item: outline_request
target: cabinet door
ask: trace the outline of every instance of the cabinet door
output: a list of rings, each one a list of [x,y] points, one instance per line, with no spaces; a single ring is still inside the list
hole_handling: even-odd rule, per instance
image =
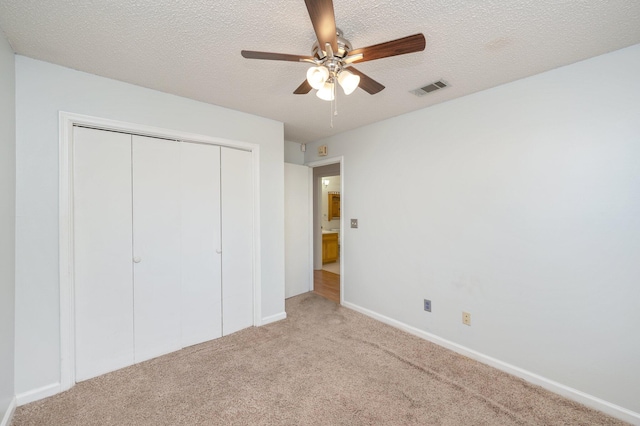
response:
[[[328,246],[328,242],[324,235],[322,237],[322,263],[328,263],[328,258],[329,253]]]
[[[222,336],[221,280],[220,227],[220,146],[189,143],[181,143],[181,171],[182,245],[182,346],[186,347]]]
[[[253,188],[252,153],[224,147],[221,150],[222,251],[222,258],[223,336],[234,332],[253,325]]]
[[[337,234],[328,234],[329,237],[327,241],[327,262],[335,262],[338,258],[338,247]]]
[[[340,212],[341,208],[340,203],[340,193],[328,193],[328,220],[330,221],[336,218],[340,218]]]
[[[74,253],[75,369],[76,381],[81,381],[133,364],[134,359],[133,298],[131,191],[131,135],[74,127],[73,174],[74,196]]]
[[[180,289],[181,275],[181,222],[180,145],[174,141],[138,136],[133,135],[132,139],[133,175],[133,231],[134,280],[135,362],[143,361],[181,348],[181,293]]]
[[[322,239],[322,256],[323,264],[328,263],[335,262],[338,258],[338,233],[330,233],[328,234],[323,234]]]

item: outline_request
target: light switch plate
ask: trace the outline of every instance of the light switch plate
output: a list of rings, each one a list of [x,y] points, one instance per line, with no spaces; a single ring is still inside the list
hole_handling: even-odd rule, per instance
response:
[[[351,222],[351,228],[358,228],[358,219],[352,219],[350,220]]]

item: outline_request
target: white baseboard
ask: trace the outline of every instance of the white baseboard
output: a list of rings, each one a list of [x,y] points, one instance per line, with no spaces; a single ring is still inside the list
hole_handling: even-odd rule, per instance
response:
[[[17,406],[16,397],[14,396],[10,402],[3,417],[0,422],[0,426],[10,426],[15,410]]]
[[[416,336],[432,342],[438,345],[523,379],[555,393],[635,425],[640,425],[640,414],[554,381],[471,349],[409,325],[349,302],[345,302],[341,305]]]
[[[43,399],[52,396],[61,392],[62,388],[60,383],[56,382],[42,387],[18,394],[16,395],[17,405],[20,406],[24,405],[28,403]]]
[[[264,325],[278,321],[285,319],[286,319],[286,312],[283,312],[263,318],[260,325]]]

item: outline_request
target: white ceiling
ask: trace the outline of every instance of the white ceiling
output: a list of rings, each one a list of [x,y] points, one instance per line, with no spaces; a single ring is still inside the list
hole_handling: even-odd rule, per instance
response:
[[[293,90],[304,80],[308,64],[244,59],[240,54],[241,49],[308,55],[315,37],[303,0],[246,0],[242,1],[186,0],[56,0],[0,0],[0,25],[16,53],[95,74],[285,122],[285,140],[308,142],[535,74],[640,42],[640,0],[483,0],[471,1],[429,0],[334,0],[336,22],[355,49],[422,32],[427,40],[426,51],[358,64],[358,69],[387,87],[375,96],[360,90],[349,96],[338,96],[338,114],[330,128],[330,104],[312,95],[292,95]],[[419,98],[408,92],[439,79],[449,82],[450,87]]]

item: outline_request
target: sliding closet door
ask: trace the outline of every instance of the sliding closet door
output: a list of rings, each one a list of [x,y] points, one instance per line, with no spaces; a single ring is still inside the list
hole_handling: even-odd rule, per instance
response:
[[[134,362],[133,297],[131,191],[131,135],[74,127],[73,174],[74,196],[74,253],[75,341],[76,349],[75,356],[76,380],[80,381],[130,365]]]
[[[221,151],[221,189],[222,211],[222,270],[223,336],[253,325],[253,259],[252,255],[253,237],[253,195],[252,154],[249,152],[223,147]]]
[[[132,140],[133,174],[133,231],[134,287],[135,362],[146,360],[181,348],[181,294],[180,289],[181,273],[180,269],[181,257],[181,221],[180,146],[178,142],[133,135]]]
[[[181,172],[182,242],[182,347],[188,346],[221,337],[222,333],[220,227],[220,146],[190,143],[181,143]]]

